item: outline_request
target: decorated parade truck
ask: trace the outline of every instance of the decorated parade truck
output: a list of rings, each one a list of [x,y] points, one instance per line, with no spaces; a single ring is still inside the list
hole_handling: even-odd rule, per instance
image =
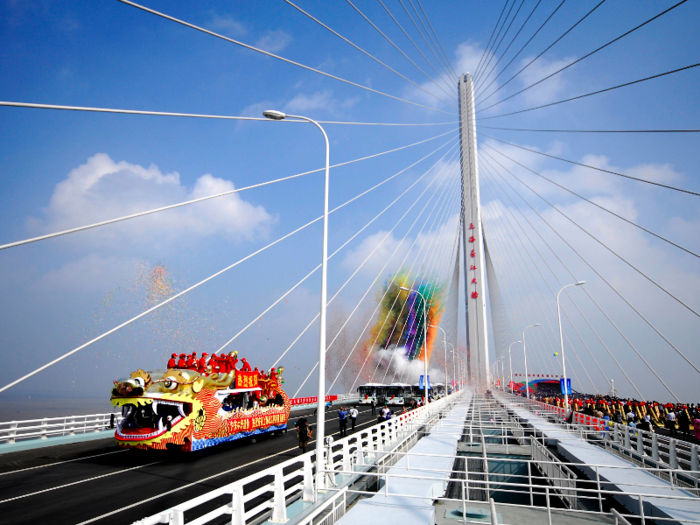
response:
[[[179,364],[171,359],[167,369],[145,371],[141,369],[131,373],[129,377],[114,382],[111,399],[112,405],[121,407],[123,419],[116,426],[115,438],[119,446],[129,448],[164,450],[197,451],[223,443],[259,434],[281,431],[287,428],[290,411],[290,401],[282,386],[282,367],[265,372],[251,369],[244,358],[243,369],[236,369],[237,357],[233,354],[208,361],[180,360]]]

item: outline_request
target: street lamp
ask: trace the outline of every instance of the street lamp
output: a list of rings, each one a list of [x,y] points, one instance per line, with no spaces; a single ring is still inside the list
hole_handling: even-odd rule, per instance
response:
[[[456,390],[456,371],[455,360],[455,356],[454,351],[455,353],[454,345],[450,344],[452,343],[446,343],[452,348],[453,366],[453,382],[455,382],[454,389],[452,390]]]
[[[569,403],[568,402],[568,393],[566,373],[565,364],[565,357],[563,341],[563,337],[560,308],[560,303],[559,298],[562,291],[569,287],[574,286],[580,286],[586,283],[584,281],[579,281],[579,282],[568,284],[561,288],[556,297],[559,328],[560,338],[560,347],[562,355],[562,365],[564,385],[565,407],[565,413],[568,412]]]
[[[504,366],[504,359],[505,355],[503,353],[502,355],[499,359],[501,363],[501,387],[504,392],[505,392],[505,385]]]
[[[513,382],[512,365],[511,348],[513,344],[521,343],[523,342],[519,340],[510,344],[508,349],[509,357],[510,378],[511,390],[511,394],[513,394]]]
[[[445,394],[447,394],[448,383],[447,370],[447,350],[446,333],[444,329],[438,326],[432,325],[429,326],[439,329],[442,332],[443,336],[444,349],[445,359]]]
[[[526,347],[525,342],[525,334],[526,330],[533,327],[537,327],[541,326],[539,322],[534,324],[526,327],[523,331],[523,340],[522,338],[523,346],[524,357],[525,369],[525,376],[526,382],[525,381],[526,396],[529,400],[529,379],[527,365]]]
[[[427,301],[421,292],[411,289],[404,287],[400,287],[400,289],[405,291],[417,293],[423,300],[424,304],[423,312],[424,322],[424,388],[425,404],[427,405],[429,400],[428,395],[428,365],[427,342],[427,330],[428,326],[427,321]]]
[[[288,115],[282,112],[274,110],[267,110],[262,113],[267,118],[273,120],[283,120],[287,118],[299,119],[312,123],[322,132],[326,146],[325,163],[324,215],[323,226],[322,259],[321,290],[320,321],[319,362],[317,425],[316,452],[316,493],[325,489],[324,458],[325,432],[325,372],[326,328],[327,278],[327,266],[329,187],[329,142],[326,132],[319,123],[307,117],[295,115]]]

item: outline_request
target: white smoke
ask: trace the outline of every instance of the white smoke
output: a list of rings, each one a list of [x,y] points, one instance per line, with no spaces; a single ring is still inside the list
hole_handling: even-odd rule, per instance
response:
[[[372,370],[376,372],[370,382],[388,384],[396,382],[400,382],[414,384],[419,382],[419,378],[424,372],[424,361],[417,359],[413,360],[409,360],[406,355],[406,348],[403,346],[393,346],[387,349],[376,349],[372,351]],[[430,365],[428,373],[431,379],[431,383],[443,382],[444,378],[444,371]]]

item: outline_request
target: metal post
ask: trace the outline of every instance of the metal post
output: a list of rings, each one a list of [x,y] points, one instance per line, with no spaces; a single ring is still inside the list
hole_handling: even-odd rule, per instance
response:
[[[274,487],[273,494],[273,501],[271,521],[280,523],[287,521],[285,492],[283,467],[279,467],[275,472],[273,486]]]
[[[660,459],[658,445],[658,441],[657,434],[653,432],[652,437],[652,458],[657,461],[661,460]]]
[[[565,352],[563,342],[563,333],[562,328],[559,297],[562,291],[568,287],[581,285],[585,283],[585,281],[580,281],[565,286],[559,291],[556,297],[559,329],[560,341],[560,348],[562,355],[562,368],[564,384],[565,406],[565,417],[568,410],[569,405],[568,398],[567,379],[566,374],[566,367]]]
[[[677,457],[676,446],[676,439],[669,439],[669,463],[672,468],[675,469],[679,468]]]
[[[540,326],[540,323],[536,323],[526,327],[523,331],[523,340],[522,338],[524,356],[525,376],[526,383],[525,381],[526,398],[529,400],[529,379],[527,363],[526,347],[526,343],[525,334],[527,329]]]
[[[508,349],[509,359],[510,378],[511,390],[511,394],[513,394],[513,379],[512,362],[511,349],[512,345],[518,343],[523,342],[521,341],[517,341],[510,344]]]
[[[321,293],[320,302],[320,320],[318,392],[316,456],[317,460],[316,487],[317,491],[325,489],[324,478],[321,465],[318,460],[323,458],[323,450],[325,438],[325,373],[326,329],[327,279],[329,194],[329,143],[327,135],[323,127],[316,121],[307,117],[296,115],[289,115],[276,111],[265,111],[263,116],[276,120],[291,118],[304,120],[313,124],[322,132],[325,143],[325,174],[322,252]]]

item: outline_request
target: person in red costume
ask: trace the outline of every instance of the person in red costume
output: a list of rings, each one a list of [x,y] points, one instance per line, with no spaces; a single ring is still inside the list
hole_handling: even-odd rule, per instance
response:
[[[249,372],[253,370],[247,361],[246,358],[243,358],[242,361],[242,366],[240,370],[244,372]]]
[[[171,358],[168,360],[167,365],[168,369],[172,369],[176,367],[177,361],[176,362],[177,355],[178,354],[175,353],[171,354]]]
[[[224,353],[222,353],[219,359],[219,371],[222,373],[226,373],[226,375],[229,371],[229,367],[230,365],[228,356]]]
[[[194,365],[196,361],[195,362],[194,354],[188,354],[186,358],[186,368],[189,369],[193,368]]]
[[[204,373],[206,372],[207,364],[207,359],[208,353],[205,352],[200,359],[198,365],[198,369],[199,373]]]
[[[270,379],[274,382],[272,383],[277,384],[278,380],[278,376],[277,371],[273,366],[270,370]]]
[[[236,364],[238,363],[238,359],[237,357],[238,353],[239,352],[235,351],[229,354],[230,366],[230,370],[236,370]]]
[[[218,373],[219,371],[219,359],[215,352],[210,356],[209,363],[210,368],[211,366],[212,372]]]
[[[177,367],[178,368],[182,369],[186,368],[187,364],[186,359],[186,355],[187,354],[181,353],[178,360]]]

